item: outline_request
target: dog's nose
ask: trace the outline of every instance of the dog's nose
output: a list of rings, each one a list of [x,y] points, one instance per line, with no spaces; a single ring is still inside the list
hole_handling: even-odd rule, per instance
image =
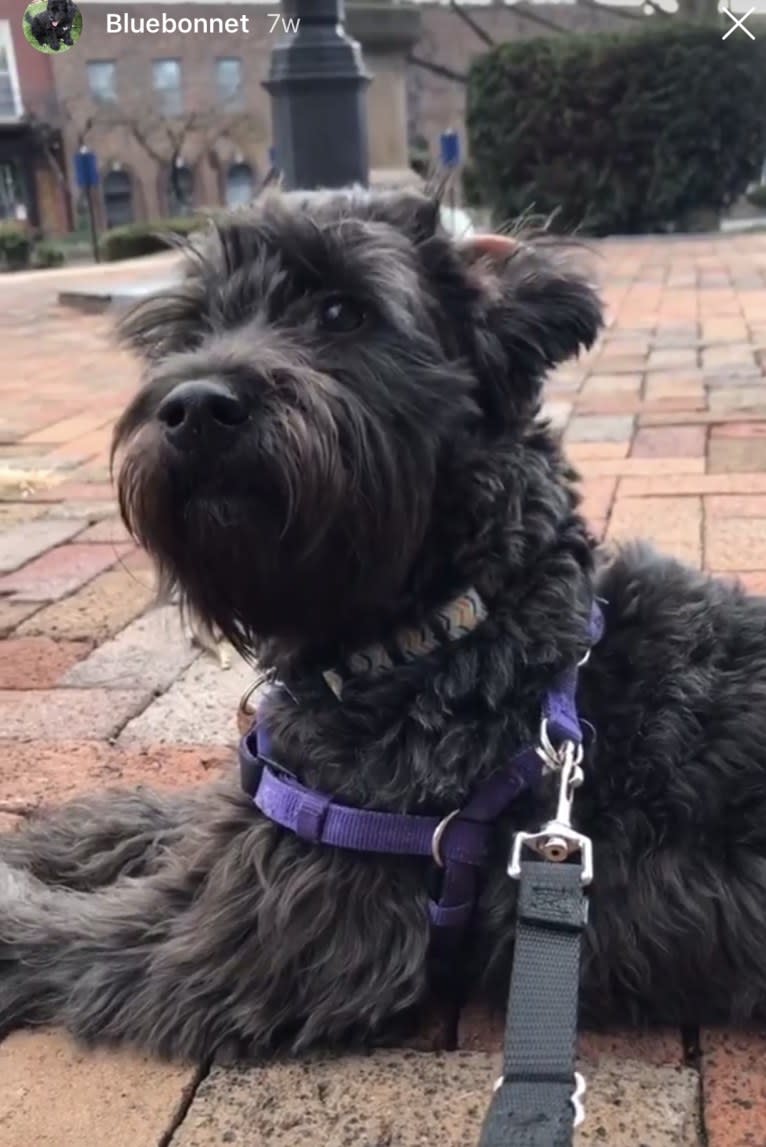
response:
[[[173,388],[163,400],[157,410],[157,418],[164,425],[166,437],[175,445],[182,446],[192,445],[203,438],[210,439],[223,438],[237,430],[248,418],[247,409],[239,397],[224,383],[211,380],[199,379],[182,383]]]

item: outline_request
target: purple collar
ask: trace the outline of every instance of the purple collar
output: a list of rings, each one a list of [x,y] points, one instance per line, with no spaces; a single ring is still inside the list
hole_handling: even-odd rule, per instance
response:
[[[262,713],[241,741],[239,751],[242,786],[265,817],[313,845],[324,845],[364,852],[429,857],[444,871],[439,901],[429,900],[429,919],[435,929],[463,929],[469,922],[476,902],[479,871],[488,859],[492,824],[523,791],[536,786],[547,766],[555,766],[555,754],[567,741],[581,746],[584,737],[575,702],[579,666],[586,662],[590,649],[583,660],[562,674],[543,698],[540,743],[520,749],[508,762],[480,784],[466,804],[442,818],[353,808],[336,802],[333,797],[307,788],[272,759],[271,737]],[[593,604],[588,632],[591,648],[603,634],[603,614],[597,602]]]

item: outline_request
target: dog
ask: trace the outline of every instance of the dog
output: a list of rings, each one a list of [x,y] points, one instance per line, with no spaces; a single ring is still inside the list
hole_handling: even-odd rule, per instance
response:
[[[583,659],[594,596],[601,600],[606,630],[578,676],[579,713],[591,724],[574,824],[594,840],[595,872],[582,963],[581,1020],[586,1026],[760,1022],[766,1002],[766,603],[636,543],[607,555],[595,544],[580,513],[577,477],[540,410],[544,380],[553,368],[594,343],[602,324],[602,305],[579,252],[539,236],[451,238],[439,224],[439,200],[422,191],[354,191],[270,192],[246,210],[220,220],[191,248],[180,284],[141,304],[123,321],[123,338],[144,359],[146,380],[115,428],[115,451],[121,514],[154,559],[164,588],[282,684],[266,695],[272,758],[285,774],[351,808],[446,817],[539,734],[541,698],[559,674]],[[517,885],[505,875],[511,834],[549,819],[555,802],[555,776],[525,790],[496,824],[473,917],[454,951],[433,943],[427,904],[439,889],[438,858],[373,854],[306,841],[258,810],[234,773],[209,786],[164,795],[141,790],[80,798],[0,838],[0,1030],[54,1022],[85,1042],[123,1042],[177,1060],[243,1061],[271,1052],[386,1043],[401,1037],[436,999],[455,1007],[468,996],[503,1008],[513,948]],[[453,633],[435,620],[470,588],[476,616]],[[391,654],[352,669],[357,652],[371,645]]]
[[[31,17],[27,11],[25,18],[34,39],[40,47],[46,47],[54,51],[59,51],[63,45],[69,47],[73,46],[72,30],[79,10],[74,0],[47,0],[46,10]]]

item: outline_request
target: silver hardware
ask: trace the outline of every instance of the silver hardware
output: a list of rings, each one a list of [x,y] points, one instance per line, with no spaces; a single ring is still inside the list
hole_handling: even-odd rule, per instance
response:
[[[237,720],[240,731],[243,735],[248,732],[256,715],[256,709],[250,705],[254,696],[264,685],[268,684],[275,688],[287,689],[283,683],[277,680],[272,670],[260,673],[242,695],[238,704],[237,713]],[[294,700],[293,694],[286,690]]]
[[[434,861],[440,868],[444,868],[444,861],[441,852],[441,841],[445,831],[451,821],[460,814],[461,809],[456,809],[441,820],[434,831],[431,843],[431,850]]]
[[[239,727],[241,732],[247,732],[255,715],[255,709],[248,706],[253,696],[269,678],[268,673],[261,673],[255,679],[251,685],[245,690],[240,699],[237,710],[237,718]]]
[[[572,829],[571,816],[574,790],[582,784],[584,777],[580,764],[583,747],[567,740],[560,748],[553,759],[560,763],[560,777],[557,807],[554,818],[542,826],[538,832],[518,832],[515,836],[508,867],[508,875],[515,879],[521,877],[521,860],[523,848],[528,847],[539,853],[545,859],[554,863],[561,863],[577,852],[581,854],[583,886],[591,883],[593,876],[592,843],[590,838]]]
[[[501,1075],[495,1082],[492,1089],[493,1093],[498,1091],[503,1084],[505,1078]]]
[[[574,1128],[578,1127],[585,1121],[585,1110],[583,1101],[586,1093],[587,1087],[586,1082],[583,1076],[580,1072],[574,1072],[575,1085],[575,1089],[570,1101],[574,1110]]]
[[[584,752],[583,746],[567,740],[558,749],[551,741],[548,732],[548,718],[542,718],[539,735],[540,744],[535,750],[545,763],[547,772],[562,768],[569,756],[573,756],[575,765],[579,766],[583,760]]]
[[[593,647],[589,647],[584,655],[577,663],[578,668],[584,667],[589,661],[591,656],[592,648]]]

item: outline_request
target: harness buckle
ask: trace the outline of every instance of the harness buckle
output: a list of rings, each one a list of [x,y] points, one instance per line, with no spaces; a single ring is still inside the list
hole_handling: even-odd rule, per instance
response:
[[[560,775],[557,808],[553,819],[545,824],[536,832],[519,832],[515,835],[508,866],[508,875],[514,879],[520,879],[522,850],[526,847],[533,849],[546,860],[555,863],[561,863],[579,851],[582,861],[582,885],[590,884],[593,878],[593,852],[590,838],[576,831],[571,824],[571,814],[574,790],[582,784],[584,776],[580,763],[582,759],[582,746],[568,740],[557,750],[550,745],[543,724],[541,735],[542,745],[539,751],[560,768]]]

